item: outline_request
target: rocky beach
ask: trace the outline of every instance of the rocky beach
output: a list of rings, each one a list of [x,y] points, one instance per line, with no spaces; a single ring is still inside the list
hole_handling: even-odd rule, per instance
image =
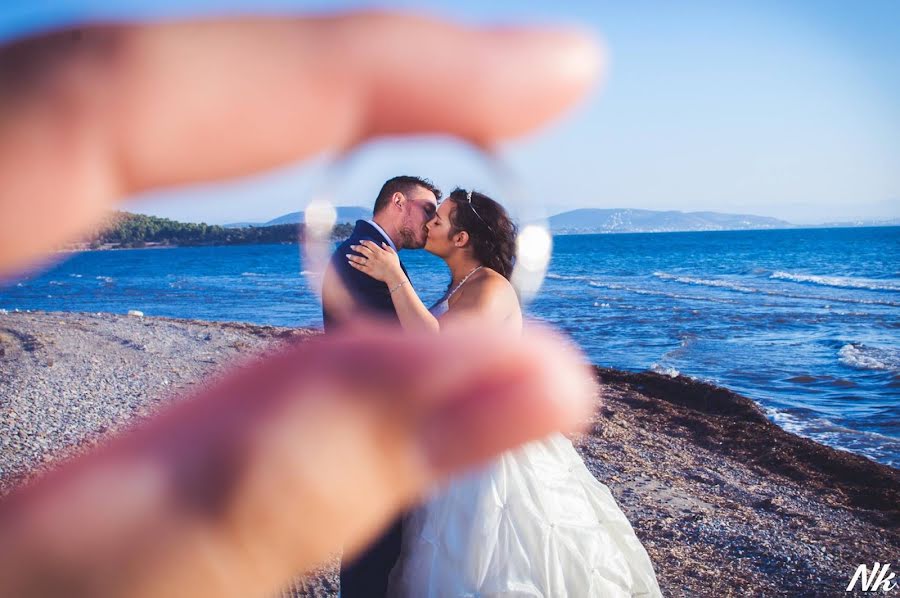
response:
[[[630,373],[596,367],[602,388],[588,432],[572,439],[594,475],[610,489],[646,547],[665,596],[841,596],[859,564],[900,563],[900,470],[793,435],[770,422],[752,400],[698,381],[652,373]],[[312,330],[103,314],[23,312],[0,314],[0,496],[48,469],[73,450],[82,450],[148,416],[216,371],[286,341],[317,334]],[[336,596],[338,587],[335,561],[283,591],[286,596]]]

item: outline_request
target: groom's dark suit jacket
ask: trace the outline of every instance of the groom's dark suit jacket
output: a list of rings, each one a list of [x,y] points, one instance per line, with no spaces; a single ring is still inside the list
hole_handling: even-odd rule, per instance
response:
[[[358,220],[351,235],[337,247],[330,261],[330,266],[352,298],[359,309],[371,315],[397,322],[397,315],[387,285],[350,266],[345,255],[355,253],[349,246],[358,245],[361,240],[369,240],[379,244],[390,241],[376,227],[364,220]],[[338,321],[323,304],[323,314],[325,332],[335,329]],[[401,268],[406,272],[401,263]]]
[[[340,575],[342,598],[358,598],[381,597],[386,594],[388,576],[400,553],[402,534],[402,518],[398,518],[381,537],[377,539],[360,555],[352,562],[342,561]],[[387,285],[349,266],[345,255],[354,253],[349,245],[358,245],[359,241],[367,239],[379,244],[388,241],[380,231],[367,221],[359,220],[349,238],[339,245],[332,257],[330,265],[354,300],[357,308],[384,319],[397,321],[397,317]],[[323,318],[326,333],[335,329],[338,322],[323,305]]]

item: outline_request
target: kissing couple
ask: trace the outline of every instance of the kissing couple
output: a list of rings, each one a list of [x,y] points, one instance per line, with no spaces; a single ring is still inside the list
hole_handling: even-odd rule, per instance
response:
[[[490,596],[517,597],[661,596],[651,560],[607,487],[594,478],[569,440],[560,433],[501,455],[477,470],[437,488],[424,503],[397,519],[386,532],[351,562],[342,562],[340,577],[342,598],[400,597],[419,598]],[[363,314],[391,320],[405,330],[431,331],[436,334],[473,321],[509,334],[521,334],[523,317],[516,291],[509,281],[515,261],[517,227],[500,204],[481,193],[457,188],[441,203],[441,191],[426,179],[400,175],[384,182],[375,202],[372,220],[358,220],[350,237],[336,249],[322,283],[323,314],[326,334]],[[422,303],[398,255],[401,249],[423,249],[443,259],[450,270],[450,283],[442,298],[429,309]]]

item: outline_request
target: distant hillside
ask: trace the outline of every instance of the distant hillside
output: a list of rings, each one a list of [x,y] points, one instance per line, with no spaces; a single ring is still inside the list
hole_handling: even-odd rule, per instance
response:
[[[559,234],[646,232],[704,231],[725,230],[790,228],[796,226],[788,222],[768,217],[728,214],[713,212],[697,212],[661,211],[630,209],[579,209],[552,216],[549,221],[552,232]]]
[[[84,244],[87,248],[137,248],[151,246],[184,246],[297,243],[303,234],[303,227],[296,224],[285,224],[236,228],[230,228],[202,223],[185,223],[159,217],[123,212],[117,212],[102,229],[88,242]],[[333,235],[336,240],[348,237],[353,227],[347,223],[336,226]]]
[[[818,225],[809,225],[808,228],[841,228],[864,227],[889,227],[900,226],[900,218],[892,218],[894,219],[878,220],[861,220],[853,221],[831,222]]]
[[[263,227],[290,224],[297,224],[303,222],[303,211],[289,213],[278,217],[263,223],[253,223],[243,222],[226,224],[224,228]],[[357,206],[342,206],[337,208],[337,224],[348,223],[354,223],[358,220],[363,219],[368,219],[372,217],[372,210]]]

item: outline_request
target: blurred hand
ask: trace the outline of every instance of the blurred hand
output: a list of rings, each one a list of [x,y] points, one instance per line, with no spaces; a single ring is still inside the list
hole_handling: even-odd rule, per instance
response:
[[[525,441],[574,426],[586,416],[594,386],[576,351],[555,336],[538,332],[523,344],[472,329],[465,334],[420,337],[360,328],[302,344],[245,367],[90,456],[76,460],[0,504],[0,595],[168,595],[257,595],[277,590],[286,579],[319,563],[341,545],[356,551],[427,486],[444,476]],[[149,188],[243,175],[386,134],[445,132],[488,145],[536,129],[581,98],[599,73],[596,45],[580,34],[563,31],[465,28],[416,16],[363,14],[328,18],[178,23],[92,27],[22,41],[0,49],[0,271],[9,275],[91,228],[118,199]]]

